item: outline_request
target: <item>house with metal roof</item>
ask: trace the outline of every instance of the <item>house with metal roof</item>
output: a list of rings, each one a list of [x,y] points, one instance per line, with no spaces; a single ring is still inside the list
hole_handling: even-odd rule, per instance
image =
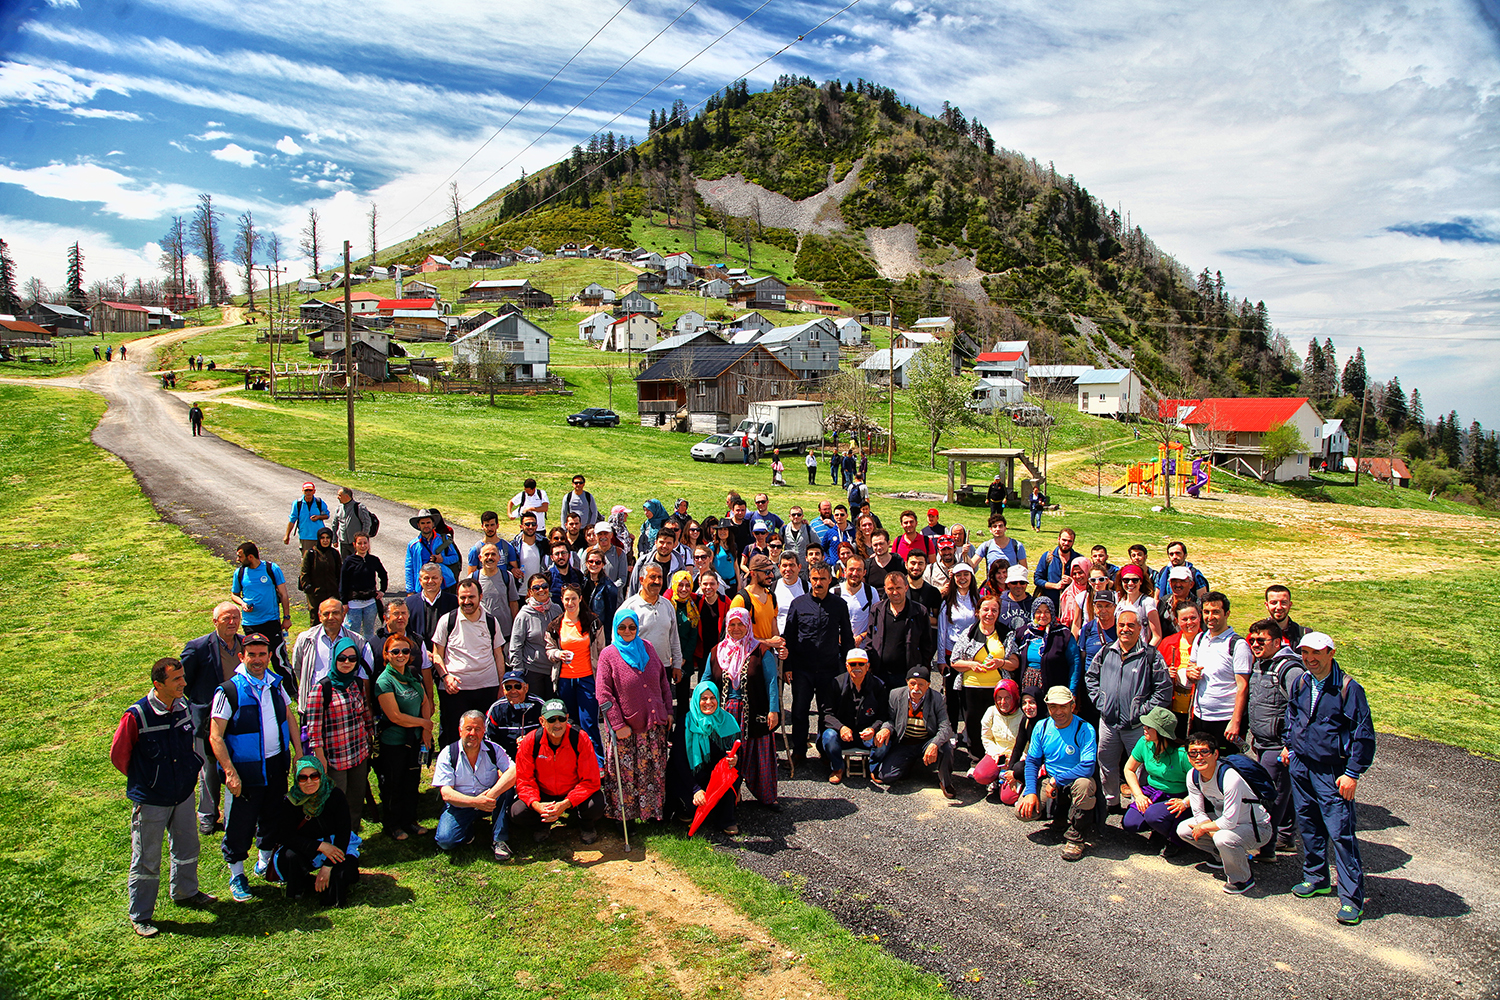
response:
[[[896,387],[904,388],[908,385],[907,378],[909,367],[921,349],[912,347],[895,348],[893,360],[891,349],[882,349],[875,352],[859,367],[865,372],[867,381],[873,384],[889,384],[893,377]]]
[[[550,354],[551,335],[519,313],[508,312],[493,319],[455,341],[453,345],[454,364],[465,363],[471,367],[487,360],[506,368],[506,381],[546,380]]]
[[[634,313],[652,317],[661,316],[661,308],[657,302],[643,294],[638,289],[625,295],[616,305],[614,311],[617,317],[621,317]]]
[[[837,327],[829,318],[820,318],[803,324],[765,329],[749,329],[736,334],[730,341],[735,344],[757,343],[764,347],[804,380],[814,382],[823,380],[838,371],[840,359]]]
[[[555,302],[552,295],[532,285],[528,279],[488,279],[474,282],[460,293],[459,302],[500,301],[511,300],[528,309],[552,307]]]
[[[704,342],[680,347],[648,365],[636,378],[638,393],[638,411],[643,426],[670,426],[681,416],[690,432],[702,434],[725,433],[747,416],[751,402],[797,399],[798,377],[760,344],[715,344]]]
[[[1139,377],[1130,369],[1107,369],[1091,371],[1078,376],[1074,382],[1077,392],[1077,403],[1079,412],[1100,416],[1119,417],[1125,415],[1138,415],[1140,411],[1141,385]]]
[[[27,320],[45,329],[55,336],[84,336],[90,331],[90,316],[65,304],[37,302],[28,316],[16,318]]]
[[[1269,482],[1308,477],[1311,471],[1311,456],[1323,454],[1322,431],[1324,421],[1307,398],[1248,397],[1244,398],[1202,398],[1180,422],[1189,429],[1193,450],[1209,456],[1214,463]],[[1301,439],[1302,448],[1272,468],[1267,465],[1264,441],[1267,434],[1283,424],[1294,428]]]
[[[630,313],[611,321],[600,349],[608,351],[643,351],[660,340],[660,326],[654,318],[640,313]]]

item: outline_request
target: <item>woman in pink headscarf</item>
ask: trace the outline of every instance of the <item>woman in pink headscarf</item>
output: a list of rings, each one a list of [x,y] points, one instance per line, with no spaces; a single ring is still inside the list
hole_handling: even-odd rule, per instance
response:
[[[1076,638],[1084,625],[1093,618],[1093,599],[1088,584],[1088,577],[1092,563],[1088,556],[1076,556],[1069,567],[1070,585],[1060,594],[1057,620],[1069,628]]]
[[[773,733],[779,725],[780,695],[779,660],[771,658],[769,665],[764,664],[758,641],[752,634],[750,614],[745,608],[730,609],[725,620],[725,637],[712,648],[707,675],[719,688],[722,707],[739,722],[744,741],[738,756],[740,776],[750,791],[761,804],[773,807],[777,801],[777,765]]]

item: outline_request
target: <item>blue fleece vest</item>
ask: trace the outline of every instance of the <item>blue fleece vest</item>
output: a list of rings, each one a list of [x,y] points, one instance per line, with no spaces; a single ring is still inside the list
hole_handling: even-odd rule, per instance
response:
[[[231,759],[240,775],[242,781],[252,784],[264,784],[266,780],[265,762],[266,756],[260,716],[260,705],[249,679],[243,674],[237,673],[221,686],[233,712],[226,725],[225,742]],[[282,690],[280,678],[268,671],[266,678],[278,714],[282,751],[289,752],[291,747],[289,727],[286,721],[287,698]],[[254,769],[247,773],[242,765],[254,765]]]
[[[156,711],[148,697],[143,697],[127,710],[136,715],[138,733],[127,771],[127,799],[138,804],[158,806],[175,806],[192,796],[203,761],[194,750],[194,729],[190,713],[185,709],[170,709],[164,713]]]

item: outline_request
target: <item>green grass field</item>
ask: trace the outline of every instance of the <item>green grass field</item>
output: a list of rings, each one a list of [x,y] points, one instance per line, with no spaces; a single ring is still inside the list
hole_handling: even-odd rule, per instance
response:
[[[680,995],[678,981],[659,955],[664,940],[687,971],[725,980],[712,995],[739,996],[764,963],[764,951],[745,935],[689,928],[630,906],[611,912],[612,881],[562,848],[548,847],[518,864],[502,868],[471,854],[438,859],[428,842],[399,845],[371,834],[356,906],[334,913],[287,902],[257,879],[255,904],[229,903],[217,836],[204,838],[201,868],[205,888],[227,900],[205,912],[179,911],[163,898],[156,915],[168,934],[147,942],[130,934],[124,911],[130,817],[121,776],[108,764],[108,743],[122,711],[146,690],[149,664],[207,629],[208,610],[226,591],[228,568],[158,517],[123,464],[90,444],[87,437],[105,404],[88,393],[3,386],[0,396],[9,418],[0,434],[0,608],[0,661],[9,664],[0,704],[0,996],[185,998],[206,996],[595,998]],[[945,997],[940,983],[846,933],[827,915],[676,831],[645,831],[648,851],[752,922],[782,949],[798,952],[829,988],[852,997]]]

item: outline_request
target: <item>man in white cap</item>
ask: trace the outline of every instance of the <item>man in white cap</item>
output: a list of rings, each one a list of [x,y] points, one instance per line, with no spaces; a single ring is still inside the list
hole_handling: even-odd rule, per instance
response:
[[[330,512],[325,502],[316,496],[316,488],[314,482],[304,482],[302,489],[302,497],[293,504],[284,536],[283,545],[289,545],[293,530],[297,530],[301,551],[305,552],[313,549],[316,545],[318,531],[330,517]]]
[[[1025,765],[1025,793],[1017,802],[1017,816],[1024,821],[1041,816],[1043,799],[1055,802],[1051,828],[1064,828],[1063,860],[1074,861],[1081,859],[1085,850],[1085,839],[1092,830],[1098,789],[1096,778],[1097,736],[1092,726],[1076,716],[1074,695],[1066,686],[1057,685],[1048,689],[1044,698],[1049,717],[1037,725],[1028,744]],[[1044,764],[1047,774],[1045,779],[1038,778]]]
[[[834,680],[833,697],[829,706],[819,706],[823,711],[819,745],[830,768],[829,783],[839,784],[846,778],[844,752],[853,749],[873,749],[876,731],[881,728],[889,716],[887,688],[882,680],[870,673],[868,655],[863,649],[853,648],[846,655],[846,672]]]
[[[631,565],[629,555],[616,537],[614,528],[610,522],[601,520],[594,526],[595,547],[603,558],[604,564],[604,574],[614,585],[617,591],[623,594],[628,590],[631,574]]]
[[[1374,759],[1376,740],[1369,706],[1362,686],[1342,671],[1335,658],[1335,641],[1322,632],[1305,633],[1299,647],[1306,673],[1293,682],[1286,712],[1284,761],[1288,764],[1304,856],[1304,881],[1293,888],[1293,894],[1301,898],[1331,894],[1328,871],[1330,842],[1338,875],[1339,923],[1352,926],[1361,922],[1364,899],[1364,878],[1356,832],[1355,795],[1360,778]]]
[[[1008,568],[1005,580],[1005,592],[1001,598],[1000,621],[1008,634],[1024,627],[1030,622],[1034,597],[1028,594],[1029,573],[1025,565],[1012,565]]]

